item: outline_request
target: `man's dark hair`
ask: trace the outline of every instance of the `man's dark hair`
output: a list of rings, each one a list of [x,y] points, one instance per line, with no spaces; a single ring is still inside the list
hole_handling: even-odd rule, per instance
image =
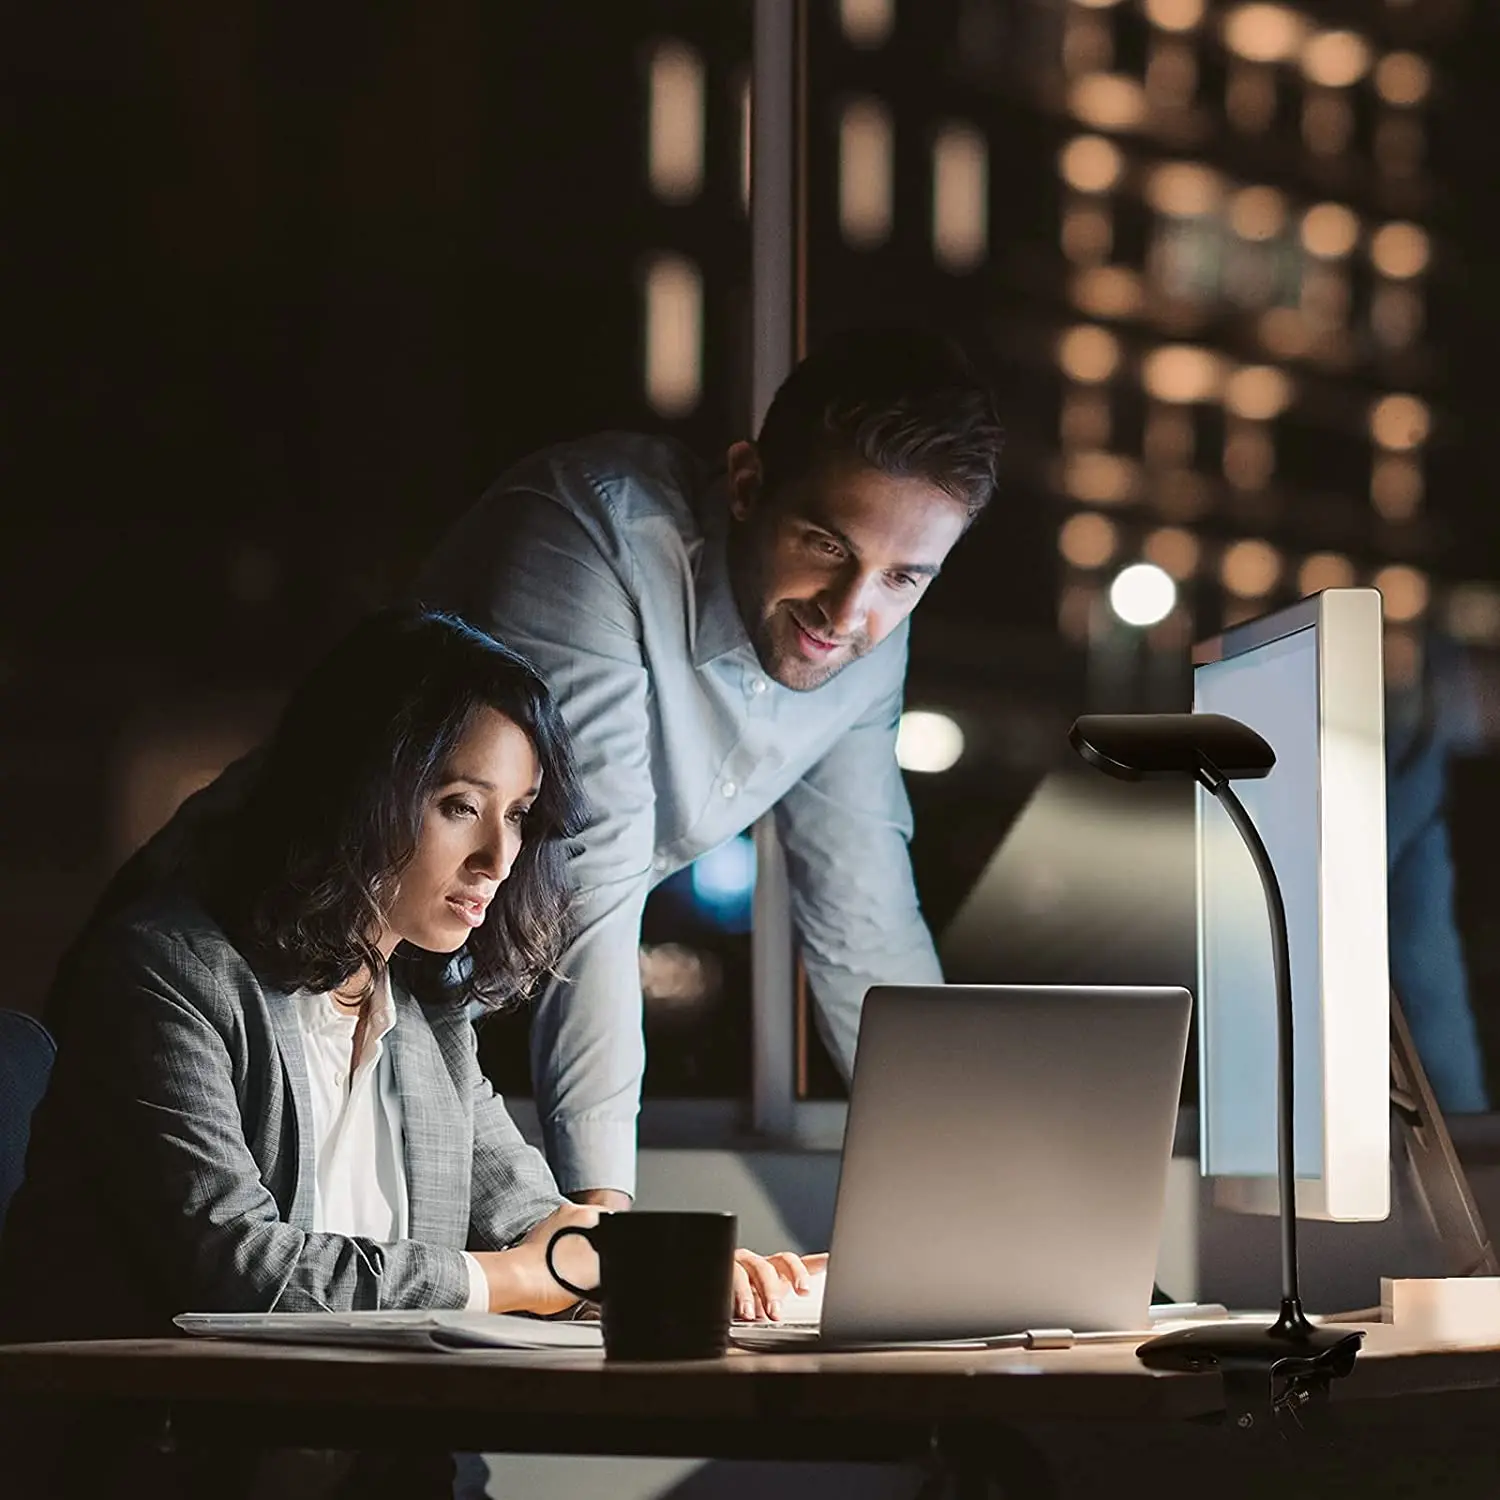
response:
[[[404,868],[415,854],[428,802],[475,713],[488,706],[520,727],[534,747],[543,776],[519,855],[459,960],[401,949],[396,952],[429,999],[438,988],[454,999],[495,1007],[524,996],[555,963],[565,942],[570,895],[565,868],[566,840],[582,827],[584,804],[564,723],[546,684],[525,658],[453,616],[403,606],[371,615],[323,659],[294,691],[268,744],[245,802],[215,833],[208,854],[209,891],[251,959],[286,987],[329,992],[363,971],[371,982],[384,966],[373,942]]]
[[[950,339],[929,331],[905,328],[870,328],[843,332],[828,339],[794,369],[777,391],[756,440],[768,493],[802,478],[827,463],[852,458],[891,476],[920,478],[943,489],[965,505],[973,519],[993,497],[1004,435],[992,392],[963,351]]]

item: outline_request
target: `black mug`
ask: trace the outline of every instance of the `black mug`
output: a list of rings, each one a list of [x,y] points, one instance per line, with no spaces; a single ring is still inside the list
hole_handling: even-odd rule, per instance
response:
[[[559,1284],[580,1298],[599,1301],[607,1358],[624,1360],[678,1360],[714,1358],[724,1354],[730,1321],[737,1222],[735,1214],[714,1212],[628,1212],[604,1214],[594,1227],[564,1227],[550,1238],[545,1254],[547,1269]],[[579,1235],[593,1246],[600,1260],[600,1284],[592,1289],[576,1286],[557,1271],[553,1257],[556,1246],[569,1235]]]

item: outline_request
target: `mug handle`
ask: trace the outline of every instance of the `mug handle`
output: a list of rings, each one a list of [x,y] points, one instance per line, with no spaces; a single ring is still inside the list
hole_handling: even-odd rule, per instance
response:
[[[585,1239],[597,1250],[590,1229],[575,1226],[568,1226],[553,1234],[547,1245],[544,1258],[548,1272],[559,1285],[579,1298],[585,1300],[595,1299],[601,1289],[597,1286],[591,1289],[580,1288],[565,1278],[556,1268],[553,1261],[553,1253],[556,1246],[562,1239],[570,1235],[576,1235]]]

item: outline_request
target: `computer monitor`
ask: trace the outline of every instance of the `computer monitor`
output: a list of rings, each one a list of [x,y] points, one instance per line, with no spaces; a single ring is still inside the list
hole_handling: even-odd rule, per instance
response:
[[[1280,881],[1288,918],[1295,1038],[1295,1161],[1298,1215],[1339,1220],[1384,1219],[1390,1211],[1390,1047],[1382,614],[1377,590],[1331,589],[1198,644],[1193,652],[1194,710],[1229,715],[1257,730],[1276,752],[1276,766],[1267,778],[1234,784],[1262,836]],[[1255,1212],[1276,1212],[1276,1017],[1268,921],[1261,886],[1245,845],[1220,804],[1201,789],[1197,795],[1198,973],[1201,1163],[1222,1206]]]

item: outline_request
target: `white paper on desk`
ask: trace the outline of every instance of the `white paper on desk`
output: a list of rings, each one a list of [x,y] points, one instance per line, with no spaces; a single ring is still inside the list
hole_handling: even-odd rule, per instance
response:
[[[603,1348],[600,1324],[589,1322],[559,1322],[483,1312],[435,1310],[386,1310],[337,1313],[182,1313],[173,1320],[184,1333],[202,1336],[282,1342],[383,1347],[448,1352],[458,1349],[554,1350]]]

